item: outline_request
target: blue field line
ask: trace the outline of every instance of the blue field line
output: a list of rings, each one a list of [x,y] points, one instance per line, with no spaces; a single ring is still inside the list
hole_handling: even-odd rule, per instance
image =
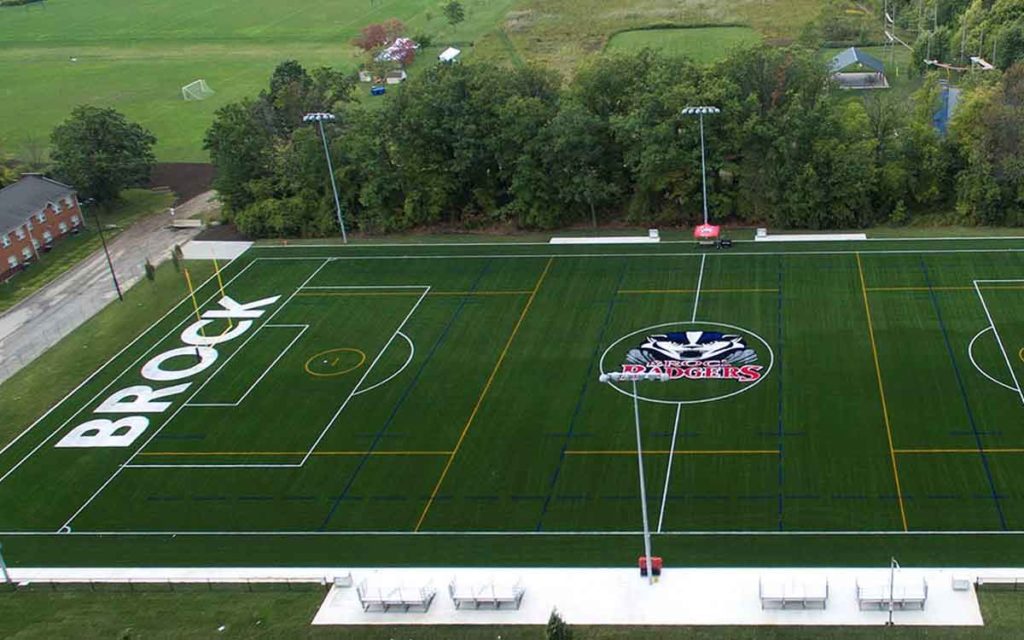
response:
[[[460,300],[458,306],[435,341],[414,375],[393,407],[386,421],[377,432],[367,451],[361,458],[349,477],[341,493],[331,506],[320,527],[321,531],[325,529],[341,503],[353,485],[355,480],[377,446],[383,438],[386,431],[392,423],[400,408],[416,386],[424,370],[438,349],[445,341],[452,327],[465,307],[468,296],[463,296]],[[471,285],[469,292],[476,291],[481,281],[491,268],[494,259],[487,261]]]
[[[950,431],[948,435],[957,436],[975,436],[979,435],[983,436],[988,435],[995,436],[999,436],[1003,434],[1002,430],[987,431],[982,431]]]
[[[593,373],[601,353],[605,335],[616,303],[616,299],[626,273],[628,263],[624,260],[620,267],[617,281],[613,292],[607,303],[606,311],[585,377],[573,411],[561,450],[557,464],[550,477],[547,494],[534,531],[541,532],[543,527],[543,520],[549,508],[554,490],[564,463],[567,449],[572,439],[588,388],[594,377]]]
[[[947,352],[951,361],[958,386],[971,428],[973,432],[982,463],[1002,529],[1007,530],[1007,524],[991,472],[987,456],[984,451],[984,447],[966,391],[965,387],[945,325],[939,304],[932,285],[929,272],[923,256],[919,256],[919,261],[943,337]]]
[[[784,484],[784,444],[785,434],[783,418],[783,384],[784,380],[783,357],[784,336],[783,323],[783,262],[780,256],[778,261],[777,276],[777,354],[778,360],[777,381],[777,432],[778,464],[777,484],[778,492],[777,521],[777,529],[781,532],[784,528],[784,507],[785,497],[783,492]]]

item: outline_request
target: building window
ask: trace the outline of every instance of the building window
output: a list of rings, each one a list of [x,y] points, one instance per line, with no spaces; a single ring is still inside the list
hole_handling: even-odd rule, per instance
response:
[[[32,244],[34,248],[38,249],[40,245],[39,241],[33,237],[32,240]]]
[[[61,221],[58,226],[59,226],[59,229],[62,234],[67,233],[68,229],[68,225],[65,222]]]
[[[25,238],[25,234],[23,230],[19,228],[15,230],[15,235],[18,240],[22,240]]]
[[[31,258],[32,253],[28,247],[23,247],[21,251],[23,257],[27,260]]]
[[[45,222],[46,218],[46,214],[45,210],[44,210],[37,212],[36,217],[37,221],[41,223]]]
[[[11,243],[10,238],[8,234],[3,234],[0,238],[0,244],[4,247],[9,247]]]
[[[26,224],[27,227],[30,231],[34,229],[34,227],[33,223],[31,219],[29,219]]]
[[[19,263],[17,257],[12,255],[7,258],[8,268],[12,269],[17,267]]]
[[[44,242],[49,243],[53,241],[53,237],[52,233],[48,230],[46,230],[43,234],[43,238]]]
[[[69,195],[64,197],[62,201],[63,201],[65,208],[69,209],[74,206],[74,200],[72,196]]]
[[[78,227],[80,223],[80,218],[76,215],[75,215],[71,217],[72,226],[73,225],[74,227]]]

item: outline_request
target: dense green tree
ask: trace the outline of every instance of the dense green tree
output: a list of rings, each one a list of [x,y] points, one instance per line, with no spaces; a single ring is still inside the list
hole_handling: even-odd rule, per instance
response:
[[[447,0],[442,6],[442,13],[450,25],[454,27],[464,21],[465,17],[465,8],[460,0]]]
[[[129,121],[114,109],[82,105],[74,109],[68,118],[54,129],[51,135],[51,156],[54,160],[54,170],[57,176],[75,187],[85,197],[104,202],[115,200],[123,188],[147,184],[155,159],[152,149],[157,139],[141,125]]]

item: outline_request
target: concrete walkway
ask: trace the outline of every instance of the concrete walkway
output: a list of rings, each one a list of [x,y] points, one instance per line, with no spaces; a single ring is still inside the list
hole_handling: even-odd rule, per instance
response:
[[[5,313],[0,318],[0,383],[10,377],[92,316],[117,297],[102,248]],[[139,220],[108,242],[114,269],[124,292],[144,276],[146,258],[156,266],[169,259],[174,244],[183,244],[199,233],[200,229],[169,229],[169,213],[160,212]],[[212,192],[208,192],[176,207],[176,218],[197,216],[217,207]]]

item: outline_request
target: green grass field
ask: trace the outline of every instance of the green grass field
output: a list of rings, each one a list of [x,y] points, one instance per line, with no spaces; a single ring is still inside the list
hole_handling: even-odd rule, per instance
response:
[[[0,147],[19,155],[30,141],[46,141],[52,128],[80,103],[114,107],[152,130],[158,139],[156,154],[163,161],[208,161],[201,142],[217,107],[256,93],[265,87],[272,69],[280,62],[293,57],[309,67],[325,65],[353,70],[360,60],[350,42],[364,25],[396,17],[406,22],[410,33],[426,32],[441,40],[470,41],[493,28],[513,0],[469,0],[466,21],[453,30],[445,23],[434,0],[397,0],[386,2],[356,0],[300,5],[264,0],[243,3],[188,0],[171,3],[149,1],[99,0],[83,3],[72,0],[48,0],[44,5],[0,9],[0,115]],[[185,103],[181,97],[180,87],[203,77],[217,93],[206,101]]]
[[[672,368],[671,382],[641,382],[639,409],[654,543],[669,560],[690,563],[870,563],[896,550],[930,564],[1008,563],[1018,556],[1024,523],[1024,433],[1019,423],[1024,372],[1024,256],[1018,239],[801,245],[742,244],[730,252],[701,253],[685,242],[651,247],[441,246],[264,247],[254,249],[225,269],[225,294],[242,304],[263,300],[249,318],[203,322],[205,339],[225,338],[197,360],[182,340],[201,341],[189,301],[184,300],[0,452],[0,537],[13,563],[230,562],[536,563],[617,564],[635,555],[639,525],[637,460],[630,387],[599,384],[597,375],[639,362]],[[78,447],[107,426],[87,421],[128,419],[106,446]],[[224,307],[214,278],[198,292],[202,313]],[[124,389],[145,384],[168,394],[146,400]],[[648,337],[672,333],[658,344],[677,356],[653,354]],[[698,350],[699,331],[715,345]]]
[[[293,57],[308,67],[324,65],[353,70],[362,59],[350,41],[364,25],[396,17],[407,23],[409,35],[425,33],[433,37],[435,48],[454,43],[466,51],[466,60],[485,60],[501,64],[541,63],[569,74],[588,56],[598,55],[613,32],[668,22],[683,24],[748,24],[770,39],[793,40],[802,25],[815,15],[821,0],[731,0],[727,3],[679,2],[675,0],[465,0],[466,21],[453,29],[443,19],[436,0],[342,0],[314,5],[255,0],[246,3],[187,0],[171,3],[118,0],[47,0],[45,4],[0,9],[0,149],[25,158],[45,150],[50,131],[81,103],[114,107],[153,131],[159,140],[155,150],[160,161],[208,161],[201,142],[217,108],[263,89],[275,64]],[[217,93],[203,102],[183,102],[181,86],[202,77]],[[436,61],[428,48],[411,70]]]
[[[761,38],[759,33],[748,27],[706,27],[700,28],[642,30],[621,32],[612,37],[608,42],[607,51],[632,53],[647,48],[667,54],[687,57],[699,63],[714,63],[726,57],[731,49],[760,42]]]
[[[497,640],[536,640],[545,636],[542,628],[529,625],[486,626],[428,626],[418,625],[313,627],[309,624],[324,598],[322,589],[303,585],[290,592],[279,586],[270,591],[247,592],[242,587],[227,585],[210,592],[179,585],[175,592],[130,592],[62,585],[56,593],[40,585],[14,592],[0,591],[0,636],[22,640],[62,637],[87,638],[192,638],[213,636],[227,638],[333,638],[341,640]],[[763,639],[780,640],[800,639],[873,640],[882,635],[877,627],[663,627],[601,627],[573,625],[573,637],[582,640],[620,640],[657,637],[661,640]],[[1019,636],[1024,609],[1024,599],[1020,593],[980,591],[978,595],[985,627],[927,628],[900,626],[884,630],[884,637],[894,640],[926,638],[952,640],[1002,640]]]

